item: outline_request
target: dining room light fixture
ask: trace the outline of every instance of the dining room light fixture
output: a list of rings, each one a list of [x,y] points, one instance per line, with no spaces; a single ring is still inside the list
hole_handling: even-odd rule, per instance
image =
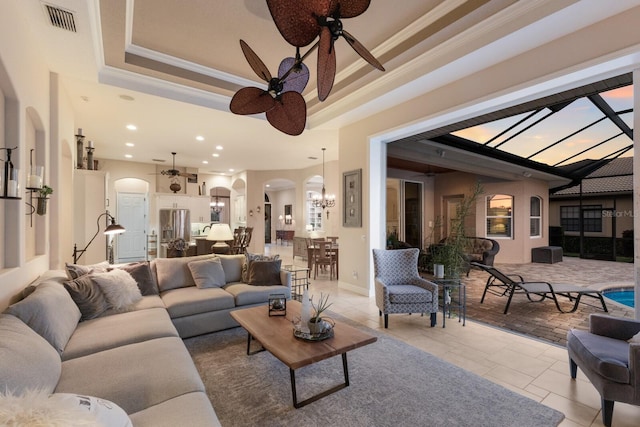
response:
[[[335,195],[331,194],[326,194],[324,179],[325,175],[325,168],[324,159],[325,161],[324,153],[326,148],[322,147],[322,185],[321,194],[313,196],[312,202],[314,207],[322,208],[322,209],[334,207],[336,202],[335,201]]]
[[[210,203],[210,205],[212,209],[215,213],[219,213],[225,205],[224,202],[220,201],[218,196],[217,193],[217,188],[215,191],[214,199],[215,200]]]

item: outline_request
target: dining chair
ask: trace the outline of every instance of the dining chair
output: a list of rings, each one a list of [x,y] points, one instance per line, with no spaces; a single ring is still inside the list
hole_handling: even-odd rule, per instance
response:
[[[313,262],[314,266],[314,279],[316,279],[318,272],[318,267],[329,267],[329,276],[331,281],[333,279],[337,260],[336,259],[334,252],[332,249],[332,243],[328,241],[321,242],[317,242],[313,251],[314,258]]]

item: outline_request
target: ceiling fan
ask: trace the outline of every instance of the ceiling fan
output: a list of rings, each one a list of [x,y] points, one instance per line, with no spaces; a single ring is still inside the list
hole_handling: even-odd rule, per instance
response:
[[[177,153],[176,152],[172,152],[173,160],[173,164],[171,169],[159,171],[161,175],[166,175],[171,177],[175,177],[179,176],[184,177],[196,179],[197,175],[191,173],[183,172],[180,171],[175,168],[175,157]]]

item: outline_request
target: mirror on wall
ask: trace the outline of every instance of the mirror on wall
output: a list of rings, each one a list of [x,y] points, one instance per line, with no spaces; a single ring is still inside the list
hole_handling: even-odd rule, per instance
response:
[[[285,224],[292,224],[292,205],[289,204],[284,206],[284,218]]]

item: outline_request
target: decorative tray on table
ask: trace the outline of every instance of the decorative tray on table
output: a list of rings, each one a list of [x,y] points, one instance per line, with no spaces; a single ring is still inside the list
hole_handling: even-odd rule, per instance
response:
[[[322,332],[318,333],[311,333],[307,328],[303,328],[301,322],[294,323],[293,333],[296,338],[307,341],[315,342],[324,340],[330,338],[334,336],[334,327],[335,323],[331,319],[327,319],[322,322],[324,327]]]

